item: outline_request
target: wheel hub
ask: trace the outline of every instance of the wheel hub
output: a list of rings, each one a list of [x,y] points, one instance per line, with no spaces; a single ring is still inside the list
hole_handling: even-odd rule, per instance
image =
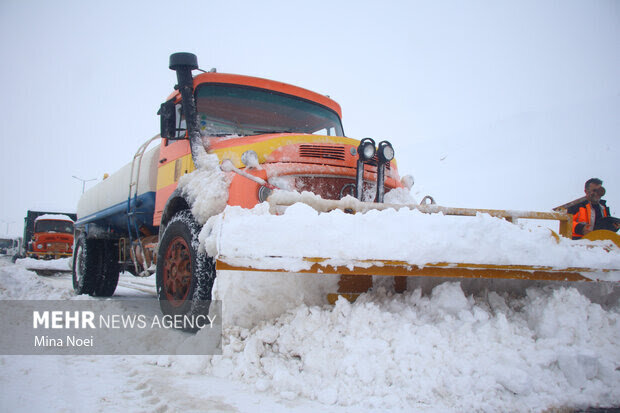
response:
[[[181,306],[188,296],[190,290],[192,277],[191,264],[191,256],[189,247],[184,238],[178,236],[171,241],[167,248],[164,256],[163,281],[163,287],[167,299],[173,306],[177,307]]]

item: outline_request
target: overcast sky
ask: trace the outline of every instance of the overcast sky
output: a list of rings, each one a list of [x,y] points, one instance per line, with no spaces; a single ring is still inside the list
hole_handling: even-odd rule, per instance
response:
[[[1,0],[0,27],[2,61],[0,80],[5,97],[0,104],[2,123],[0,233],[21,234],[23,218],[28,209],[74,212],[83,184],[71,176],[99,179],[130,161],[138,146],[159,131],[158,107],[172,90],[176,76],[167,67],[169,55],[177,50],[197,53],[200,68],[270,78],[328,94],[342,105],[345,133],[352,138],[388,139],[394,144],[401,174],[413,174],[418,192],[433,194],[442,205],[470,207],[546,210],[583,195],[583,182],[594,175],[604,179],[613,213],[620,216],[620,175],[618,167],[620,119],[620,1],[318,1],[306,2],[284,1],[135,1],[115,2]]]

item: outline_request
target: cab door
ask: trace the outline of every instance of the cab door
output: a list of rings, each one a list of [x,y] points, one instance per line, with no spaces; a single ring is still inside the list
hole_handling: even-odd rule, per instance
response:
[[[153,221],[153,226],[159,226],[166,203],[174,191],[177,187],[179,178],[195,169],[191,155],[191,150],[188,139],[173,140],[163,139],[160,151],[157,180],[157,188]]]

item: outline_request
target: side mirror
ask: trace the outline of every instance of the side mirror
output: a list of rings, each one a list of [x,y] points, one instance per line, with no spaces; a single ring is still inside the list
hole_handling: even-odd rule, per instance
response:
[[[175,105],[172,99],[162,104],[158,113],[160,116],[160,134],[162,138],[170,139],[174,139],[176,135],[176,114]]]

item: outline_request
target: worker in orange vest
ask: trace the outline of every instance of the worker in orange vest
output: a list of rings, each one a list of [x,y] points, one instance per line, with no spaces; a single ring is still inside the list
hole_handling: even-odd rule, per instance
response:
[[[569,208],[567,212],[573,215],[573,239],[579,239],[593,230],[603,229],[617,231],[620,227],[620,221],[616,218],[610,217],[609,207],[606,206],[606,201],[601,199],[606,192],[601,180],[597,178],[592,178],[586,181],[584,191],[586,195],[585,200]]]

